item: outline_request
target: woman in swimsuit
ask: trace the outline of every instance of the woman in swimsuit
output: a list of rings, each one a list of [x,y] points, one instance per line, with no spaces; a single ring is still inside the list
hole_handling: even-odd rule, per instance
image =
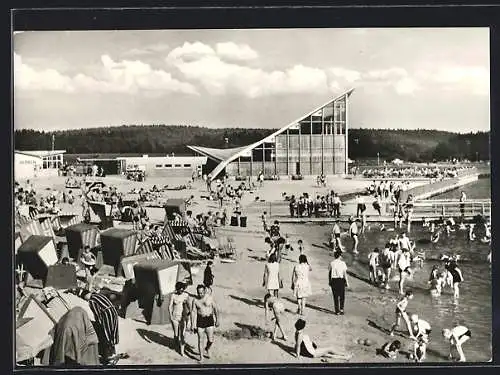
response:
[[[454,292],[454,297],[457,298],[459,297],[459,284],[464,281],[461,270],[458,267],[456,262],[455,261],[451,261],[447,268],[452,277],[452,280]]]
[[[443,329],[442,334],[445,339],[449,341],[450,345],[450,350],[449,359],[453,359],[453,355],[452,350],[454,346],[459,354],[459,362],[465,362],[466,360],[462,347],[463,344],[471,338],[471,331],[467,327],[458,325],[452,329]]]
[[[190,307],[189,306],[189,295],[185,292],[186,288],[186,284],[182,282],[177,282],[175,286],[176,291],[172,295],[170,299],[169,308],[170,318],[174,335],[174,340],[179,349],[180,356],[184,355],[184,350],[185,344],[184,335],[188,320]]]
[[[295,354],[296,358],[300,359],[300,355],[309,358],[337,358],[346,360],[350,359],[350,356],[346,354],[337,352],[333,347],[319,348],[317,344],[312,341],[308,335],[304,333],[304,329],[306,325],[306,321],[302,319],[298,319],[295,324]]]

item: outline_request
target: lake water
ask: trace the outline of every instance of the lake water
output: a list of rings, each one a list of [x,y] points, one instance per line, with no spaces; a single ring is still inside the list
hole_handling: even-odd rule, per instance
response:
[[[430,235],[427,230],[414,223],[409,237],[417,242],[417,251],[425,251],[427,259],[422,268],[415,268],[413,280],[407,282],[405,288],[414,290],[414,298],[410,303],[408,309],[409,313],[416,313],[423,319],[429,322],[433,328],[428,354],[429,361],[447,361],[449,346],[441,335],[441,330],[458,324],[467,326],[472,332],[472,338],[463,346],[467,361],[487,362],[492,356],[491,342],[492,338],[492,286],[491,268],[486,259],[490,249],[489,245],[476,241],[471,242],[467,239],[468,231],[457,231],[451,234],[449,238],[443,235],[437,244],[429,243]],[[433,265],[442,263],[438,260],[441,254],[461,254],[459,264],[465,281],[461,284],[460,297],[455,301],[451,288],[446,287],[440,297],[432,297],[429,292],[428,279]],[[350,238],[342,236],[343,244],[348,250],[344,257],[349,269],[361,279],[368,279],[367,255],[374,247],[383,248],[388,239],[394,236],[397,232],[380,231],[380,224],[372,224],[370,230],[361,235],[358,248],[360,252],[357,258],[353,258],[350,253],[352,243]],[[302,224],[293,226],[295,235],[301,236],[314,246],[310,250],[312,256],[327,266],[333,258],[324,247],[324,243],[328,241],[331,225]],[[394,320],[394,303],[388,303],[383,316],[377,318],[378,324],[389,328]],[[391,282],[391,291],[379,289],[382,298],[390,295],[397,297],[397,281]],[[390,277],[398,274],[394,269]],[[367,284],[365,288],[376,288]],[[345,223],[343,230],[348,230]]]
[[[459,188],[449,191],[445,193],[434,196],[430,199],[459,199],[462,191],[464,191],[468,199],[491,199],[491,178],[481,178],[474,182],[465,185]]]

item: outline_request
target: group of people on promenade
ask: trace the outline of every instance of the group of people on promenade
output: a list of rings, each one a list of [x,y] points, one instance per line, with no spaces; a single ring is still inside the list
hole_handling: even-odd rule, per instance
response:
[[[307,193],[303,193],[301,196],[297,197],[293,194],[289,199],[289,211],[291,217],[318,217],[323,216],[340,217],[342,202],[338,194],[331,190],[327,195],[318,195],[314,198]]]

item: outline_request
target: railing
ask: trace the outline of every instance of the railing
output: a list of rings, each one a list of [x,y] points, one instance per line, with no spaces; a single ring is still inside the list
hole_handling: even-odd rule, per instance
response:
[[[425,200],[414,203],[413,218],[422,218],[457,217],[462,216],[459,200]],[[289,201],[273,202],[254,202],[246,208],[247,213],[261,214],[266,210],[268,217],[281,218],[290,217]],[[465,217],[472,217],[480,214],[486,217],[491,217],[491,200],[484,199],[482,200],[469,200],[463,203],[464,205],[463,211]],[[342,217],[356,215],[357,204],[351,201],[342,204],[340,211]],[[387,218],[388,216],[392,217],[394,206],[387,202],[381,202],[381,217]],[[378,212],[376,212],[372,206],[371,201],[365,199],[365,203],[367,207],[367,215],[371,217],[378,216]],[[329,218],[329,213],[321,212],[319,216]],[[314,212],[311,217],[315,217]]]

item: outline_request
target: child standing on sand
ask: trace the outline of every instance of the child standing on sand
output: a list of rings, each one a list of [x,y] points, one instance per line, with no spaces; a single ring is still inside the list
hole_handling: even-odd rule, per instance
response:
[[[402,317],[405,322],[409,333],[411,333],[410,326],[410,322],[406,310],[409,302],[413,297],[413,291],[407,291],[402,299],[397,303],[395,311],[396,318],[395,322],[391,328],[390,332],[390,336],[394,336],[395,329],[399,326],[401,322]]]
[[[264,298],[265,320],[267,324],[268,318],[268,310],[272,311],[274,317],[270,319],[275,321],[275,325],[273,330],[271,334],[271,339],[274,341],[276,338],[277,330],[279,329],[282,335],[283,340],[287,342],[287,338],[281,325],[281,318],[284,311],[284,306],[281,300],[277,297],[273,296],[269,293],[267,293]]]

